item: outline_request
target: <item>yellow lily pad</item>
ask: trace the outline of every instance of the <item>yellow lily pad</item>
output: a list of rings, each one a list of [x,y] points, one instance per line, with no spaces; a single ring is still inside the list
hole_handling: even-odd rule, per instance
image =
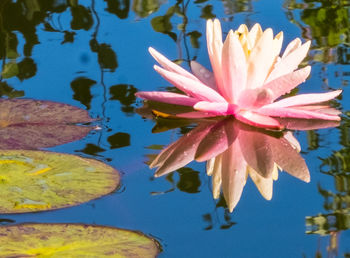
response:
[[[19,224],[21,225],[5,226],[0,227],[0,256],[3,257],[94,257],[155,257],[159,252],[159,244],[154,239],[150,238],[139,232],[109,227],[78,224]]]
[[[0,213],[19,213],[39,211],[55,209],[72,206],[92,200],[107,194],[113,191],[118,187],[120,180],[119,173],[113,168],[97,160],[82,158],[78,156],[44,151],[14,150],[0,150]]]

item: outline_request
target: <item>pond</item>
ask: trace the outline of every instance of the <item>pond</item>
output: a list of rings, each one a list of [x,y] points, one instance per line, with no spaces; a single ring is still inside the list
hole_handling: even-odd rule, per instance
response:
[[[159,242],[159,257],[313,257],[318,255],[334,257],[350,257],[350,151],[348,87],[350,76],[350,8],[347,0],[278,0],[274,1],[262,0],[198,0],[194,1],[176,0],[92,0],[88,1],[70,0],[2,0],[0,4],[0,53],[2,60],[2,74],[0,84],[0,95],[5,99],[31,99],[64,103],[86,110],[92,119],[76,121],[83,126],[93,126],[80,137],[39,148],[45,150],[75,155],[100,161],[116,169],[121,174],[121,183],[117,189],[99,199],[91,198],[83,204],[47,211],[0,215],[1,227],[26,223],[79,223],[114,227],[141,232]],[[311,39],[311,49],[302,64],[312,66],[310,77],[292,93],[321,93],[342,89],[342,94],[331,104],[342,112],[340,125],[326,129],[295,131],[294,135],[301,145],[300,155],[304,158],[310,172],[311,181],[306,183],[286,173],[280,173],[273,187],[273,197],[269,202],[263,198],[252,180],[248,179],[239,202],[231,213],[222,194],[216,201],[212,195],[212,178],[207,176],[205,162],[194,161],[172,173],[154,178],[155,169],[149,169],[149,163],[161,149],[185,135],[193,128],[193,124],[163,124],[142,112],[143,101],[134,95],[141,91],[172,91],[172,86],[153,69],[156,62],[147,50],[151,46],[189,71],[189,62],[194,59],[206,67],[210,67],[206,39],[206,19],[220,19],[224,36],[244,22],[250,28],[257,22],[264,28],[272,28],[274,34],[284,31],[283,51],[289,42],[298,37],[304,42]],[[63,136],[63,129],[58,128],[53,133]],[[27,133],[15,137],[33,137]],[[58,109],[52,116],[58,116],[62,112]]]

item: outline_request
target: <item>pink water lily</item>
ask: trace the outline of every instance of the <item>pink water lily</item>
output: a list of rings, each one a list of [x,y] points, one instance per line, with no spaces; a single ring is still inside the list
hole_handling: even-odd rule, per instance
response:
[[[310,66],[298,69],[299,64],[305,57],[310,46],[310,41],[302,44],[300,39],[298,38],[289,43],[281,57],[280,54],[283,38],[283,32],[278,33],[274,38],[272,29],[262,30],[259,24],[255,24],[249,31],[246,25],[241,25],[236,31],[230,30],[225,41],[223,43],[221,27],[219,20],[207,20],[207,42],[209,56],[213,72],[209,71],[198,63],[191,61],[191,69],[193,74],[174,63],[152,48],[148,50],[161,66],[154,66],[155,70],[185,94],[166,92],[139,92],[135,94],[139,97],[148,100],[193,107],[195,111],[176,115],[185,118],[193,118],[231,115],[242,122],[255,126],[273,129],[282,129],[283,127],[275,117],[288,118],[315,119],[340,121],[339,113],[324,103],[338,96],[341,90],[326,93],[310,94],[303,94],[278,100],[279,98],[306,80],[310,73]]]

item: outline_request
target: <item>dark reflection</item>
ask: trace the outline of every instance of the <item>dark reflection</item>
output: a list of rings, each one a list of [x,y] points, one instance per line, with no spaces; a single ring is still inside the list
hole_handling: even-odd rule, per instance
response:
[[[130,135],[127,133],[118,132],[108,137],[107,140],[109,142],[111,150],[112,149],[114,149],[129,146],[130,144]]]
[[[14,89],[5,82],[0,82],[0,97],[4,97],[5,96],[9,98],[15,98],[24,96],[24,91],[19,91]]]
[[[207,5],[203,8],[202,8],[201,12],[202,12],[200,17],[207,20],[208,19],[212,19],[216,17],[213,13],[212,14],[213,9],[212,5]]]
[[[232,221],[232,215],[227,208],[227,206],[224,198],[220,197],[219,201],[218,201],[214,212],[205,214],[202,217],[204,221],[205,221],[207,225],[204,229],[205,230],[210,230],[214,229],[216,225],[220,225],[220,229],[228,229],[232,227],[232,226],[236,224],[236,222]],[[224,208],[223,218],[222,222],[217,215],[217,211],[219,207]]]
[[[46,32],[62,33],[64,38],[62,43],[73,42],[75,33],[73,30],[89,30],[93,24],[93,20],[91,10],[85,6],[79,5],[77,1],[38,0],[34,1],[21,0],[15,1],[5,0],[0,2],[0,58],[3,59],[2,74],[2,81],[16,76],[21,81],[34,77],[37,72],[37,66],[35,60],[31,58],[34,46],[40,43],[37,31],[42,23]],[[51,15],[66,12],[64,11],[71,11],[71,30],[66,30],[62,30],[60,25],[54,25],[51,20]],[[13,90],[13,87],[8,84],[2,84],[1,95],[6,96],[11,98],[23,96],[25,92]],[[19,42],[19,36],[23,38],[23,42]],[[23,53],[19,52],[23,45]]]
[[[164,2],[160,0],[133,0],[132,3],[132,8],[135,13],[140,17],[142,18],[146,17],[155,12],[160,8],[160,5]]]
[[[88,110],[90,109],[91,105],[91,101],[93,96],[91,94],[91,87],[97,83],[93,80],[88,78],[82,77],[78,77],[71,82],[71,87],[74,93],[73,98],[78,101],[82,104],[85,105]]]
[[[128,0],[104,0],[107,4],[107,8],[106,10],[110,13],[114,14],[121,19],[124,19],[128,17],[129,10],[130,6],[130,1]]]
[[[203,219],[207,224],[207,226],[203,229],[206,230],[210,230],[214,229],[217,225],[220,225],[220,229],[224,229],[223,230],[231,228],[232,226],[236,224],[236,222],[232,221],[232,213],[229,212],[226,202],[222,195],[221,195],[215,207],[215,209],[212,213],[208,213],[203,215]],[[223,221],[217,216],[218,210],[223,207]]]
[[[175,13],[175,11],[177,7],[173,6],[169,8],[165,15],[161,16],[158,16],[152,19],[151,22],[152,27],[155,31],[163,33],[169,36],[175,41],[177,41],[177,34],[173,32],[172,33],[173,28],[172,24],[170,21],[170,20]]]
[[[97,153],[103,152],[106,150],[94,144],[89,143],[87,144],[86,144],[85,148],[81,150],[77,150],[76,152],[81,152],[89,155],[96,156],[101,156]]]
[[[26,58],[25,58],[21,61],[18,64],[18,74],[16,75],[22,82],[24,79],[28,79],[34,76],[36,76],[35,75],[37,71],[37,67],[33,59],[28,57]]]
[[[0,225],[7,225],[15,223],[17,221],[10,219],[1,219],[0,217]]]
[[[172,173],[168,174],[165,176],[165,180],[171,184],[170,188],[164,191],[153,192],[150,194],[155,195],[156,195],[168,193],[173,191],[177,189],[183,192],[191,194],[200,192],[201,182],[200,178],[199,177],[199,172],[187,167],[183,167]],[[146,156],[150,159],[145,163],[149,164],[155,159],[157,155],[152,155],[153,154]],[[176,178],[178,179],[174,179],[174,177]]]
[[[187,38],[189,38],[190,43],[193,48],[196,49],[200,48],[199,40],[202,35],[203,34],[196,30],[188,30],[189,17],[187,15],[187,10],[189,9],[189,5],[193,4],[193,2],[188,0],[178,0],[175,4],[168,8],[165,14],[154,17],[151,21],[152,28],[156,31],[167,35],[174,40],[177,44],[180,49],[181,47],[180,40],[183,44],[187,58],[185,58],[181,55],[178,61],[179,63],[184,59],[188,61],[190,60],[189,55],[188,42]],[[200,8],[201,12],[201,18],[206,19],[216,17],[212,12],[213,9],[211,5],[204,5],[206,1],[193,1],[196,7]],[[181,23],[177,23],[177,27],[173,26],[173,20],[179,17],[183,18],[182,19]],[[182,50],[179,51],[182,53]]]
[[[253,11],[253,7],[252,0],[238,0],[234,1],[228,0],[222,0],[225,12],[225,14],[229,15],[233,15],[240,12],[251,12]]]
[[[314,49],[313,56],[314,60],[326,63],[334,62],[344,64],[349,64],[349,59],[343,58],[348,55],[349,51],[350,35],[350,8],[347,0],[334,1],[324,0],[308,0],[302,1],[290,0],[286,0],[284,5],[287,9],[288,18],[302,29],[304,38],[312,40],[312,44],[311,49]]]
[[[178,189],[184,192],[191,193],[195,193],[199,192],[199,190],[201,183],[199,177],[199,172],[187,167],[184,167],[177,170],[179,174],[180,179],[176,185]]]
[[[334,151],[329,157],[321,158],[322,163],[320,168],[321,172],[332,177],[333,181],[334,189],[328,189],[321,184],[318,185],[318,190],[320,194],[324,199],[323,206],[324,211],[316,215],[306,217],[307,234],[317,234],[321,236],[328,236],[329,242],[327,249],[329,257],[334,257],[338,256],[339,242],[339,238],[341,237],[342,231],[349,230],[350,226],[350,144],[349,131],[350,121],[348,117],[345,117],[342,124],[338,127],[340,134],[340,143],[343,147],[339,151]]]
[[[253,181],[264,198],[272,199],[273,180],[277,180],[280,169],[306,182],[310,180],[309,172],[304,159],[299,155],[300,147],[298,141],[293,136],[291,131],[269,131],[248,126],[239,122],[231,117],[224,117],[213,119],[183,120],[175,118],[171,115],[157,111],[155,102],[147,102],[145,107],[138,110],[142,115],[147,117],[147,108],[152,107],[148,114],[158,115],[156,129],[159,123],[163,124],[162,129],[174,128],[177,120],[182,127],[187,120],[187,125],[196,125],[193,129],[184,134],[180,139],[166,147],[156,156],[150,156],[152,160],[149,164],[151,168],[157,168],[155,176],[162,176],[174,171],[183,176],[189,169],[182,169],[193,160],[200,161],[207,161],[207,174],[212,176],[212,189],[214,198],[218,199],[221,195],[221,189],[229,210],[232,211],[240,199],[248,174]],[[327,121],[305,120],[280,120],[287,128],[300,129],[315,129],[315,125],[321,128],[333,125]],[[186,182],[193,191],[195,184],[200,189],[200,179],[191,175],[186,178],[192,183]],[[164,126],[168,120],[170,127]],[[174,106],[171,112],[176,113]],[[164,103],[159,105],[164,108]]]
[[[88,30],[92,27],[93,23],[93,20],[91,10],[90,10],[85,7],[81,5],[75,5],[71,6],[71,12],[72,16],[71,25],[71,29],[75,30],[79,30],[83,29],[84,30]]]
[[[75,32],[65,31],[64,32],[64,41],[63,39],[62,44],[67,43],[73,43],[74,41],[74,37],[76,34]]]
[[[318,149],[320,145],[319,144],[319,136],[317,132],[311,130],[307,132],[308,148],[310,150],[314,150]]]
[[[188,56],[188,52],[186,38],[188,37],[190,38],[190,42],[193,48],[199,48],[199,38],[203,35],[198,31],[194,30],[188,31],[187,27],[189,20],[194,18],[187,16],[187,10],[190,8],[189,5],[194,5],[194,7],[199,9],[200,13],[200,18],[205,20],[208,19],[212,19],[216,17],[214,10],[213,5],[209,4],[207,0],[198,0],[194,1],[184,0],[178,0],[174,5],[169,8],[164,15],[154,17],[151,21],[152,28],[156,31],[167,35],[172,38],[175,42],[179,43],[180,39],[183,43],[185,48]],[[222,0],[223,7],[226,15],[228,15],[230,20],[234,19],[232,15],[240,12],[252,12],[253,10],[252,0],[238,0],[234,1],[226,0]],[[178,26],[173,26],[174,22],[171,20],[175,20],[178,16],[183,18],[182,23],[178,24]],[[159,8],[159,4],[158,6],[154,4],[154,8]],[[135,7],[135,3],[140,1],[133,1]],[[154,1],[145,1],[148,2],[157,2],[153,0]],[[150,3],[148,7],[152,6]],[[143,18],[145,16],[139,15]],[[135,9],[133,10],[138,13]]]
[[[95,39],[90,40],[90,45],[91,51],[97,53],[98,58],[98,62],[100,66],[102,69],[106,69],[112,72],[116,71],[115,70],[118,66],[116,53],[114,51],[111,47],[111,46],[105,43],[100,43]]]
[[[134,107],[132,106],[135,102],[136,99],[135,94],[137,90],[133,85],[125,84],[117,84],[119,85],[114,85],[110,87],[110,95],[111,95],[110,99],[113,100],[118,100],[122,106],[121,109],[124,112],[128,114],[133,114],[134,112]]]

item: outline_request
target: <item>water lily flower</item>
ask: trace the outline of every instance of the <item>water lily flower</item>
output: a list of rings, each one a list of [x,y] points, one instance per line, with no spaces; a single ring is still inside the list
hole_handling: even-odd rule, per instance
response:
[[[148,48],[151,54],[161,66],[154,66],[155,70],[162,76],[180,90],[183,94],[168,92],[137,92],[136,96],[148,100],[193,107],[195,111],[176,115],[179,117],[190,118],[221,116],[233,116],[242,122],[255,126],[272,129],[282,129],[283,127],[276,118],[291,118],[329,120],[340,121],[339,113],[324,103],[338,96],[341,90],[326,93],[310,94],[303,94],[282,99],[278,99],[306,80],[310,73],[310,66],[298,69],[299,65],[305,57],[310,46],[310,40],[302,45],[301,40],[297,38],[288,44],[283,54],[280,56],[283,38],[283,32],[278,33],[274,38],[272,28],[262,30],[260,24],[255,24],[249,31],[246,25],[241,25],[236,31],[230,30],[224,42],[222,40],[222,32],[219,20],[207,20],[207,43],[209,56],[213,72],[211,72],[195,61],[191,61],[191,73],[174,63],[152,48]]]

